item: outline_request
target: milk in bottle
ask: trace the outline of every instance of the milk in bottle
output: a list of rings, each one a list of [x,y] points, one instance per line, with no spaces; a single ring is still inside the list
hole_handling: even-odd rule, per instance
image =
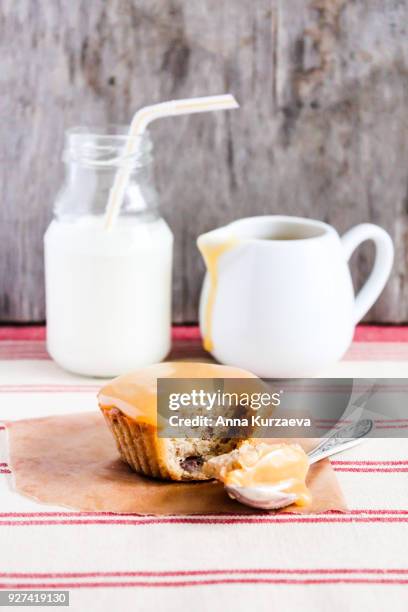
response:
[[[169,351],[171,326],[171,282],[173,237],[170,229],[159,213],[157,197],[152,178],[152,147],[148,132],[142,134],[136,153],[124,158],[121,154],[126,137],[126,128],[110,128],[106,131],[80,128],[67,132],[64,159],[67,166],[65,182],[57,198],[54,210],[54,219],[45,233],[45,260],[47,327],[47,345],[49,353],[58,364],[70,371],[91,376],[112,376],[162,360]],[[104,225],[104,213],[116,171],[121,164],[129,164],[131,172],[120,214],[113,227],[107,231]]]

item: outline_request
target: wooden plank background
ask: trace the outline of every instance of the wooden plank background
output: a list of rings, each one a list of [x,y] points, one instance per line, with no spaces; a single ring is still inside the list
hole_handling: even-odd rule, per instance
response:
[[[408,0],[55,0],[2,0],[0,4],[0,218],[0,321],[40,321],[44,319],[42,235],[51,218],[52,202],[63,175],[61,157],[64,129],[75,124],[128,122],[135,110],[142,105],[168,99],[227,92],[235,94],[242,106],[241,111],[164,120],[152,128],[156,149],[156,171],[163,212],[176,235],[174,294],[174,320],[195,321],[203,268],[194,243],[197,234],[241,216],[268,213],[307,215],[332,223],[340,232],[361,221],[377,222],[392,234],[398,252],[391,282],[368,318],[380,322],[408,321],[408,31]],[[373,253],[363,248],[352,261],[357,286],[366,275]]]

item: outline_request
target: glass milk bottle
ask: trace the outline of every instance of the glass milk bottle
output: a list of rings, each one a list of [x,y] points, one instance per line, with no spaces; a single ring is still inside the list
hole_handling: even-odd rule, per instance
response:
[[[152,177],[152,144],[147,131],[140,138],[136,153],[125,158],[120,156],[126,139],[127,128],[110,128],[105,131],[78,128],[67,132],[64,155],[66,170],[65,181],[57,197],[54,209],[54,218],[45,234],[45,263],[47,330],[47,345],[49,353],[58,364],[67,370],[89,376],[112,376],[162,360],[170,350],[171,316],[171,280],[173,237],[171,230],[160,215],[157,196]],[[129,164],[131,173],[120,214],[113,227],[107,231],[104,224],[104,213],[116,171],[123,164]]]

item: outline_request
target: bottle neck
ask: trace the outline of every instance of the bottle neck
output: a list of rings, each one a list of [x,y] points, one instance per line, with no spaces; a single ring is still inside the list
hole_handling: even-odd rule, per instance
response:
[[[135,154],[127,158],[123,158],[124,136],[110,135],[102,136],[77,131],[68,134],[64,155],[66,166],[65,181],[57,199],[54,211],[58,220],[73,220],[84,215],[104,215],[116,173],[121,166],[127,164],[131,170],[120,213],[123,216],[138,216],[142,218],[158,218],[158,198],[154,183],[150,138],[144,134]]]

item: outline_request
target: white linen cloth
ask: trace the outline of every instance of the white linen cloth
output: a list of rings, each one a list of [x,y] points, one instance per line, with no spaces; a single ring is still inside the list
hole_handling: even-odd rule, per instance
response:
[[[12,476],[7,464],[6,432],[1,421],[97,409],[96,392],[102,381],[77,377],[61,370],[47,358],[43,341],[23,340],[0,340],[0,589],[58,589],[70,591],[70,610],[88,612],[127,610],[197,610],[293,610],[312,611],[385,610],[400,611],[408,609],[408,439],[370,440],[334,458],[333,463],[350,509],[350,514],[330,513],[315,516],[285,515],[161,517],[83,513],[39,504],[14,492],[11,487]],[[345,359],[321,375],[364,377],[408,377],[408,343],[360,342],[353,345]],[[399,425],[408,432],[408,421]],[[194,340],[191,347],[197,352]]]

